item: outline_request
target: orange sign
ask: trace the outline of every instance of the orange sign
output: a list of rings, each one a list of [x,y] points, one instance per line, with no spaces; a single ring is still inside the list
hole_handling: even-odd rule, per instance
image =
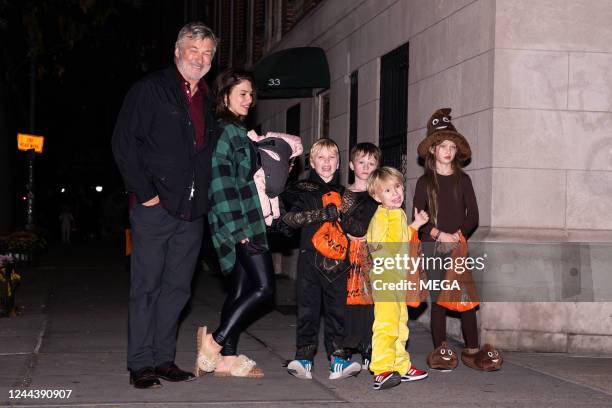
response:
[[[18,145],[18,150],[28,151],[26,150],[34,149],[36,153],[42,153],[43,151],[44,137],[42,136],[26,134],[18,133],[17,137]]]

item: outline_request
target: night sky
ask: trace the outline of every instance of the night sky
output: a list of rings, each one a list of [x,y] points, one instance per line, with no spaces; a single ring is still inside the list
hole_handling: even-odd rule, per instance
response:
[[[2,167],[3,190],[0,235],[16,229],[25,222],[25,204],[23,200],[27,178],[25,154],[16,150],[16,132],[32,133],[45,136],[45,152],[36,156],[36,224],[45,229],[55,229],[61,205],[70,205],[82,230],[99,230],[99,223],[116,221],[102,220],[111,212],[121,212],[125,203],[123,184],[112,158],[110,142],[116,118],[124,96],[131,85],[146,73],[166,66],[172,62],[173,46],[178,31],[184,22],[183,2],[175,1],[109,0],[104,1],[86,0],[0,0],[0,42],[1,52],[0,125],[2,160],[11,165]],[[35,126],[30,130],[31,71],[33,60],[35,65]],[[94,190],[96,184],[104,187],[103,193]]]

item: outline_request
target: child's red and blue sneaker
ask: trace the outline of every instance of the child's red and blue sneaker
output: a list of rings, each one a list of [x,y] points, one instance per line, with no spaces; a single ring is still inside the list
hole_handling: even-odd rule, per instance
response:
[[[427,377],[428,375],[427,371],[421,370],[419,369],[414,366],[411,366],[405,375],[401,376],[401,382],[408,382],[421,380]]]
[[[374,379],[373,390],[379,390],[388,389],[396,386],[400,384],[402,380],[401,376],[398,372],[394,371],[385,372],[375,375],[374,374]]]

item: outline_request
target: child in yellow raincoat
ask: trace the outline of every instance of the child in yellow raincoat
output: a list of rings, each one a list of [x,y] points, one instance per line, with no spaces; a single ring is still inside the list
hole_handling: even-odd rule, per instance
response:
[[[380,204],[369,225],[367,236],[367,241],[371,248],[374,264],[370,277],[373,286],[374,302],[374,319],[372,345],[372,358],[369,369],[374,373],[374,389],[386,389],[398,385],[402,382],[419,380],[427,377],[428,373],[415,367],[411,363],[409,354],[405,349],[409,334],[408,325],[408,313],[406,303],[406,290],[382,285],[405,282],[407,270],[402,266],[393,266],[385,262],[384,271],[381,271],[383,264],[376,260],[392,261],[399,255],[408,254],[407,248],[411,243],[418,242],[417,234],[420,227],[428,222],[429,217],[425,211],[414,212],[415,221],[409,225],[406,214],[402,208],[404,201],[404,176],[397,170],[390,167],[383,167],[374,171],[368,179],[368,192]]]

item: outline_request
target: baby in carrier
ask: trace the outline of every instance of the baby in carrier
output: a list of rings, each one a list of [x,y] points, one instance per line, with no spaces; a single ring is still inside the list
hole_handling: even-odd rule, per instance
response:
[[[280,211],[278,195],[283,191],[287,180],[290,168],[290,159],[301,155],[303,151],[301,140],[298,136],[275,132],[267,132],[265,136],[259,136],[253,129],[247,133],[247,135],[255,147],[258,157],[258,164],[260,167],[253,175],[260,201],[265,222],[268,226],[272,225],[272,220],[280,217]]]

